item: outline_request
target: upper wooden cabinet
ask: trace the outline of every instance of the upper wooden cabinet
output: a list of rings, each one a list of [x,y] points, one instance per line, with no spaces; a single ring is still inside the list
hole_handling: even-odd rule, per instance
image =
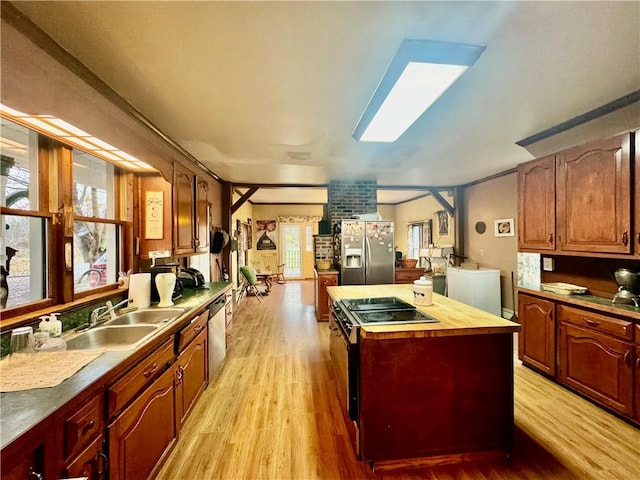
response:
[[[175,164],[173,193],[174,203],[174,254],[184,254],[200,252],[206,252],[209,244],[209,184],[204,178],[196,176],[193,172],[179,164]]]
[[[632,253],[631,226],[631,190],[630,133],[609,139],[601,140],[560,152],[556,158],[556,206],[558,242],[559,250],[568,251],[606,253]]]
[[[555,230],[555,156],[552,155],[520,165],[518,169],[518,244],[520,249],[554,250],[556,237]]]
[[[594,254],[601,255],[640,253],[640,198],[636,198],[636,221],[632,222],[632,181],[639,182],[632,177],[631,154],[632,132],[611,138],[600,140],[576,147],[520,165],[518,169],[518,249],[576,255]],[[636,179],[640,177],[636,171]]]
[[[635,139],[635,179],[634,183],[635,205],[634,212],[635,210],[634,250],[636,255],[640,255],[640,182],[640,130],[637,130],[634,135]]]

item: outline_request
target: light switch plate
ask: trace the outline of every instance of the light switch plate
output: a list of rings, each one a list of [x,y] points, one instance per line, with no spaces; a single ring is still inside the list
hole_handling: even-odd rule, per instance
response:
[[[554,259],[550,257],[543,257],[543,270],[546,271],[553,271],[554,269]]]

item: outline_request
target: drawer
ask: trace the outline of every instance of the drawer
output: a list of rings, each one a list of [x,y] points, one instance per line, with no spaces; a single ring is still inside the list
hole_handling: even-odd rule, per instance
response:
[[[633,322],[618,319],[572,307],[562,305],[558,305],[557,310],[557,317],[558,321],[564,321],[579,326],[588,328],[620,338],[630,341],[633,341]]]
[[[64,453],[66,459],[80,451],[102,432],[104,426],[103,403],[103,396],[101,393],[91,400],[72,415],[63,421],[64,435]]]
[[[148,384],[168,367],[173,363],[174,356],[173,339],[170,339],[157,350],[142,361],[108,389],[108,417],[110,418],[119,411]]]
[[[208,319],[208,310],[206,310],[196,317],[176,335],[177,349],[178,352],[182,351],[201,331],[205,329]]]

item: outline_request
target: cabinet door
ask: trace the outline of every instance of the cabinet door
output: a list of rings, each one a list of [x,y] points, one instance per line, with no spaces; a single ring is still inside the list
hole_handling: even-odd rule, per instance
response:
[[[519,293],[518,304],[518,316],[522,326],[519,336],[519,358],[525,363],[551,376],[555,375],[555,306],[553,302],[525,295]]]
[[[194,252],[194,209],[195,187],[195,176],[191,171],[187,170],[176,164],[174,175],[174,239],[174,253],[179,254],[190,253]]]
[[[635,182],[634,186],[635,204],[635,242],[634,251],[636,255],[640,255],[640,129],[634,133],[635,141]]]
[[[518,245],[519,249],[555,250],[555,228],[555,157],[552,155],[518,166]]]
[[[591,398],[624,414],[631,416],[633,412],[633,397],[632,345],[609,336],[578,327],[564,322],[560,322],[559,331],[558,359],[559,363],[558,380],[566,385],[575,389],[585,394]]]
[[[316,317],[318,321],[327,321],[329,318],[329,296],[327,291],[327,287],[337,285],[337,275],[318,274],[316,288]]]
[[[640,345],[636,345],[635,348],[635,404],[635,412],[634,417],[636,421],[640,422]]]
[[[142,176],[139,181],[140,221],[140,258],[149,258],[149,251],[171,251],[173,238],[172,231],[172,185],[161,176],[155,175],[151,176]],[[161,225],[161,232],[157,231]],[[157,201],[161,198],[162,202]]]
[[[631,175],[630,164],[630,133],[567,150],[558,154],[556,162],[556,204],[558,243],[560,250],[569,251],[607,253],[630,253],[632,243],[630,225],[631,221],[630,198]]]
[[[105,460],[106,456],[101,452],[103,437],[99,436],[85,450],[67,465],[64,472],[63,478],[74,478],[85,477],[91,480],[100,480],[105,478]]]
[[[195,241],[196,251],[201,252],[207,252],[209,245],[209,213],[210,209],[209,198],[209,187],[208,183],[205,179],[198,177],[196,180],[197,185],[196,196],[196,236]]]
[[[176,416],[180,427],[183,425],[195,402],[198,396],[205,387],[207,379],[207,333],[205,329],[196,338],[179,356],[176,365]]]
[[[173,370],[169,369],[144,391],[138,397],[108,428],[109,452],[109,480],[135,480],[148,478],[154,470],[158,468],[176,439],[174,391],[174,379]]]

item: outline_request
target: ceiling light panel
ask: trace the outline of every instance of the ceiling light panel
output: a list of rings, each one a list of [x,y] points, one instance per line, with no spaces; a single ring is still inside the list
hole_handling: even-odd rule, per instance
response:
[[[377,88],[354,131],[353,136],[356,140],[368,142],[382,142],[391,143],[395,141],[476,61],[486,47],[482,46],[425,40],[404,40]]]

